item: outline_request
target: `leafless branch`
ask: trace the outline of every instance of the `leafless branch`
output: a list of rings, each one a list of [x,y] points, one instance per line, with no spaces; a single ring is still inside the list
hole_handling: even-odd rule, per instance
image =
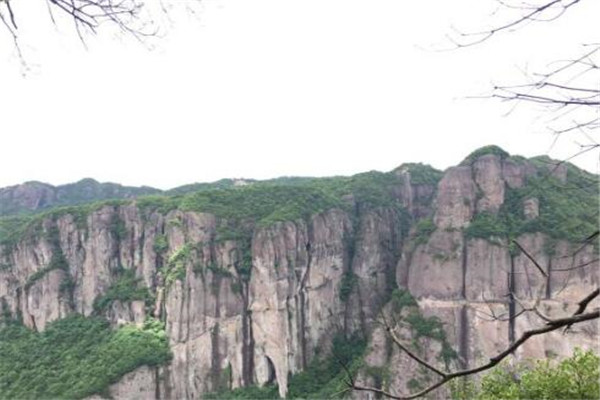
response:
[[[488,29],[474,32],[463,32],[455,29],[456,37],[450,36],[447,37],[457,48],[468,47],[481,43],[502,32],[515,30],[531,22],[550,22],[562,16],[567,10],[581,0],[572,0],[568,1],[560,0],[544,1],[539,5],[532,5],[521,1],[516,3],[507,1],[497,1],[504,8],[517,12],[518,16],[510,17],[507,22]]]
[[[392,327],[387,324],[386,330],[392,339],[395,344],[411,358],[421,365],[437,374],[438,375],[444,377],[446,374],[424,360],[418,356],[413,352],[406,346],[402,344],[401,340],[397,337]]]
[[[512,241],[525,255],[536,267],[543,276],[548,277],[548,275],[539,264],[534,257],[533,257],[519,244],[517,240],[512,240]]]
[[[139,40],[156,34],[156,30],[149,29],[150,21],[144,21],[140,16],[143,6],[143,0],[46,0],[51,21],[56,24],[58,20],[54,17],[53,10],[57,10],[71,19],[78,34],[83,43],[86,34],[95,34],[100,26],[106,24],[111,24],[121,31],[130,35]],[[15,15],[10,0],[0,0],[0,12],[3,24],[15,39],[18,35],[18,28]],[[5,17],[2,13],[3,8],[7,11],[9,18]]]
[[[597,289],[591,293],[579,302],[579,308],[573,315],[563,318],[553,319],[543,316],[546,321],[544,325],[536,329],[527,330],[512,344],[503,351],[490,359],[487,363],[477,367],[448,373],[441,371],[406,348],[395,335],[391,337],[395,343],[413,359],[423,366],[439,375],[442,379],[419,392],[404,396],[395,395],[384,390],[372,387],[357,385],[352,378],[348,383],[353,390],[360,391],[367,391],[388,397],[389,398],[401,400],[409,400],[422,397],[452,380],[461,377],[476,374],[492,368],[512,353],[532,337],[545,334],[564,327],[600,318],[600,310],[597,309],[591,312],[585,313],[586,309],[592,300],[597,297],[600,291]],[[395,333],[390,329],[388,332],[392,335]]]

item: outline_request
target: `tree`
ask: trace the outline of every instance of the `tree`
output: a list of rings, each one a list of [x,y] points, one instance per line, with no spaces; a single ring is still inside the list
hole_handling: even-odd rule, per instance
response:
[[[107,29],[112,28],[123,34],[142,42],[147,38],[157,34],[156,23],[153,17],[157,11],[166,12],[166,7],[161,0],[154,2],[147,2],[143,0],[38,0],[45,3],[48,17],[53,24],[58,27],[72,27],[84,45],[87,36],[97,34],[100,28]],[[11,36],[18,58],[25,64],[25,58],[21,51],[19,30],[21,25],[20,16],[24,6],[24,2],[15,2],[11,0],[0,0],[0,26]],[[28,4],[27,6],[41,9],[40,5],[34,5]]]
[[[487,399],[491,398],[514,399],[531,399],[535,398],[554,399],[594,399],[600,397],[600,374],[599,370],[600,358],[591,351],[584,352],[577,348],[573,356],[563,360],[556,365],[552,365],[548,360],[541,360],[532,365],[525,363],[521,363],[515,366],[502,365],[483,377],[480,384],[453,385],[451,391],[454,399]]]
[[[550,117],[548,128],[555,137],[554,144],[563,135],[579,132],[585,139],[577,153],[551,168],[551,173],[564,162],[584,153],[600,149],[600,143],[593,137],[600,125],[600,115],[597,110],[600,105],[600,70],[598,60],[600,56],[600,43],[584,43],[580,56],[557,61],[546,71],[531,74],[525,83],[495,85],[488,97],[517,105],[522,103],[542,105]],[[418,355],[397,335],[398,323],[382,312],[381,322],[396,347],[427,370],[437,375],[438,379],[423,389],[407,395],[396,395],[386,390],[359,385],[349,372],[347,385],[354,391],[365,391],[395,399],[417,399],[459,378],[471,376],[495,367],[531,338],[561,329],[566,332],[574,325],[598,319],[600,315],[598,308],[588,310],[589,306],[600,294],[600,289],[596,288],[581,298],[574,313],[570,315],[546,315],[539,307],[542,293],[533,301],[528,302],[518,299],[511,289],[509,295],[513,310],[520,306],[520,312],[509,313],[508,317],[495,315],[490,306],[490,318],[497,320],[514,320],[528,313],[536,314],[544,323],[536,328],[525,331],[519,338],[511,338],[509,346],[497,354],[491,356],[488,362],[473,368],[461,369],[450,372],[442,370]],[[487,29],[467,33],[456,31],[449,37],[454,49],[470,47],[491,39],[496,35],[515,30],[527,24],[553,21],[565,14],[582,0],[539,0],[531,2],[516,0],[496,0],[501,10],[509,15],[501,22]],[[528,257],[537,273],[547,276],[545,271],[520,243],[514,240],[509,244]],[[600,232],[596,231],[587,237],[581,237],[581,246],[574,252],[573,256],[585,246],[597,240]],[[569,270],[584,268],[588,263],[573,265]],[[597,187],[598,181],[589,182]]]
[[[600,105],[600,43],[596,42],[582,43],[577,55],[571,55],[564,59],[554,61],[546,70],[530,73],[523,82],[496,85],[492,89],[490,97],[514,104],[526,103],[543,107],[549,118],[548,128],[555,138],[555,143],[564,134],[579,132],[583,140],[580,151],[569,158],[574,158],[583,153],[599,149],[600,145],[594,136],[600,126],[600,117],[597,110]],[[499,13],[507,14],[495,18],[501,18],[504,22],[481,31],[467,33],[456,31],[448,37],[456,49],[473,46],[488,40],[497,35],[513,31],[532,23],[544,23],[553,21],[567,13],[573,7],[580,4],[583,0],[538,0],[531,2],[516,0],[496,0],[500,6]]]
[[[71,19],[80,35],[86,31],[92,33],[96,33],[100,25],[106,23],[111,23],[124,31],[135,35],[139,35],[143,33],[134,24],[139,17],[143,4],[137,0],[45,0],[50,17],[54,21],[54,11],[66,14]],[[18,37],[18,19],[13,7],[11,0],[0,0],[0,19],[4,26],[15,39]]]

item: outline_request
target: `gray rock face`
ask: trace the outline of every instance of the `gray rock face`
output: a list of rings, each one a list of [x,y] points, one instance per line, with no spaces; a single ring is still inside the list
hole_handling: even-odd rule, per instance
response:
[[[475,183],[479,191],[479,197],[476,206],[478,212],[486,212],[496,213],[504,201],[504,193],[505,183],[502,172],[502,162],[499,156],[490,155],[483,156],[476,160],[472,167]]]
[[[438,186],[437,200],[435,210],[434,221],[437,227],[443,229],[451,229],[462,228],[468,225],[474,214],[476,201],[477,188],[473,178],[473,172],[471,166],[459,166],[449,168],[444,175]]]
[[[286,394],[289,375],[303,370],[318,353],[327,354],[336,331],[361,332],[369,338],[366,364],[389,371],[388,386],[400,393],[412,392],[410,380],[425,380],[415,361],[391,346],[390,339],[374,321],[381,310],[390,310],[388,300],[396,285],[415,295],[424,317],[436,316],[444,325],[448,344],[459,354],[454,366],[476,366],[505,347],[511,338],[543,322],[529,316],[510,324],[506,319],[511,307],[507,295],[512,290],[523,306],[537,300],[548,313],[568,314],[571,309],[562,309],[599,285],[597,252],[589,245],[572,257],[572,246],[565,241],[552,241],[543,234],[527,234],[517,239],[549,276],[542,275],[527,256],[509,252],[509,244],[501,240],[468,239],[463,232],[477,212],[497,213],[504,201],[506,188],[520,188],[534,172],[529,165],[487,154],[470,165],[449,168],[437,187],[411,184],[409,176],[398,190],[398,201],[414,219],[432,215],[436,230],[419,243],[407,236],[406,218],[394,206],[349,212],[336,209],[314,215],[306,220],[288,221],[256,228],[242,237],[222,234],[228,229],[243,229],[211,214],[175,211],[164,214],[138,208],[136,204],[102,207],[82,220],[69,213],[43,223],[38,233],[27,236],[13,247],[0,249],[0,297],[12,313],[20,313],[26,325],[38,330],[74,311],[88,316],[94,312],[94,301],[119,280],[119,270],[128,269],[155,295],[155,305],[147,308],[143,302],[113,302],[104,314],[115,325],[143,322],[148,315],[164,320],[174,359],[167,365],[154,369],[143,367],[127,375],[108,390],[113,398],[200,398],[204,392],[253,384],[278,383],[281,396]],[[564,357],[576,346],[597,348],[597,325],[585,324],[566,336],[556,333],[529,341],[516,355],[520,357],[545,357],[551,352]],[[427,359],[437,363],[442,344],[434,339],[415,336],[415,332],[404,325],[397,333],[406,341],[418,340]],[[376,378],[365,369],[359,373],[359,381],[377,386]],[[66,268],[47,269],[59,252],[66,261]],[[537,204],[525,205],[525,218],[537,218]],[[449,394],[445,389],[435,395],[443,399]],[[58,234],[56,243],[49,239],[54,229]]]
[[[523,201],[523,212],[525,219],[530,220],[536,219],[539,215],[539,200],[536,198],[528,198]]]
[[[112,183],[101,183],[89,178],[70,184],[55,186],[39,182],[28,182],[10,187],[0,188],[0,216],[40,210],[59,205],[70,205],[106,199],[129,198],[134,198],[138,196],[161,193],[160,190],[148,187],[130,187]]]

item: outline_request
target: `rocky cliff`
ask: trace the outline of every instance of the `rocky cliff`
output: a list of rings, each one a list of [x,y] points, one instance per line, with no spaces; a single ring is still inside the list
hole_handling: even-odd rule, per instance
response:
[[[289,380],[330,353],[335,335],[358,335],[368,341],[357,376],[361,382],[408,394],[432,379],[396,348],[376,321],[382,310],[395,315],[402,325],[401,335],[428,359],[450,368],[476,365],[505,347],[525,330],[544,322],[531,313],[512,319],[526,305],[536,301],[545,312],[562,315],[598,284],[598,249],[592,244],[575,244],[595,228],[597,189],[586,187],[581,179],[598,179],[568,165],[546,166],[539,160],[524,160],[494,148],[474,153],[461,164],[442,173],[419,164],[407,164],[389,173],[368,173],[349,178],[291,181],[212,191],[172,197],[140,199],[123,204],[100,204],[93,208],[60,210],[3,225],[0,264],[0,297],[5,315],[39,331],[71,313],[108,318],[112,325],[143,324],[150,316],[164,322],[172,357],[166,365],[137,368],[99,395],[117,398],[200,398],[206,393],[254,385],[277,384],[280,396],[286,396]],[[558,332],[531,340],[518,350],[516,358],[568,356],[575,347],[597,347],[597,324],[589,323],[574,328],[568,335]],[[514,247],[515,239],[546,272],[541,275],[528,256]]]
[[[93,179],[87,178],[74,183],[56,186],[34,181],[29,182],[0,189],[0,216],[39,211],[59,206],[64,206],[109,199],[121,199],[134,198],[140,196],[160,193],[160,190],[149,187],[131,187],[113,183],[100,183]]]

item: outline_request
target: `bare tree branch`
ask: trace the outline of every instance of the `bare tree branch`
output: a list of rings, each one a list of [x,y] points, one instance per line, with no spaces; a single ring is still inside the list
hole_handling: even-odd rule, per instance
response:
[[[569,0],[571,1],[557,0],[547,1],[537,6],[519,2],[515,4],[504,1],[498,0],[498,3],[505,8],[518,12],[521,14],[512,18],[507,22],[486,30],[466,33],[455,29],[455,32],[458,37],[446,36],[457,48],[473,46],[479,44],[504,31],[511,31],[532,22],[550,22],[562,16],[567,10],[581,0]],[[555,13],[548,16],[551,11]]]
[[[512,240],[512,241],[526,256],[536,267],[543,276],[548,277],[548,275],[534,258],[519,244],[517,240]]]
[[[527,330],[511,345],[503,351],[490,359],[489,362],[478,367],[447,373],[441,371],[434,366],[415,355],[411,352],[406,352],[409,356],[430,370],[436,372],[442,379],[426,388],[416,393],[404,396],[395,395],[384,390],[372,387],[357,385],[352,379],[350,382],[352,390],[361,391],[368,391],[394,399],[403,400],[410,400],[422,397],[452,380],[461,377],[476,374],[494,367],[532,337],[548,333],[564,327],[596,319],[600,317],[600,310],[595,310],[588,313],[583,313],[591,301],[600,294],[598,288],[585,298],[579,302],[580,307],[574,314],[569,317],[556,319],[551,319],[547,318],[545,325],[536,329]],[[397,338],[392,337],[397,345],[398,343]],[[400,344],[399,347],[406,350],[406,347]]]

